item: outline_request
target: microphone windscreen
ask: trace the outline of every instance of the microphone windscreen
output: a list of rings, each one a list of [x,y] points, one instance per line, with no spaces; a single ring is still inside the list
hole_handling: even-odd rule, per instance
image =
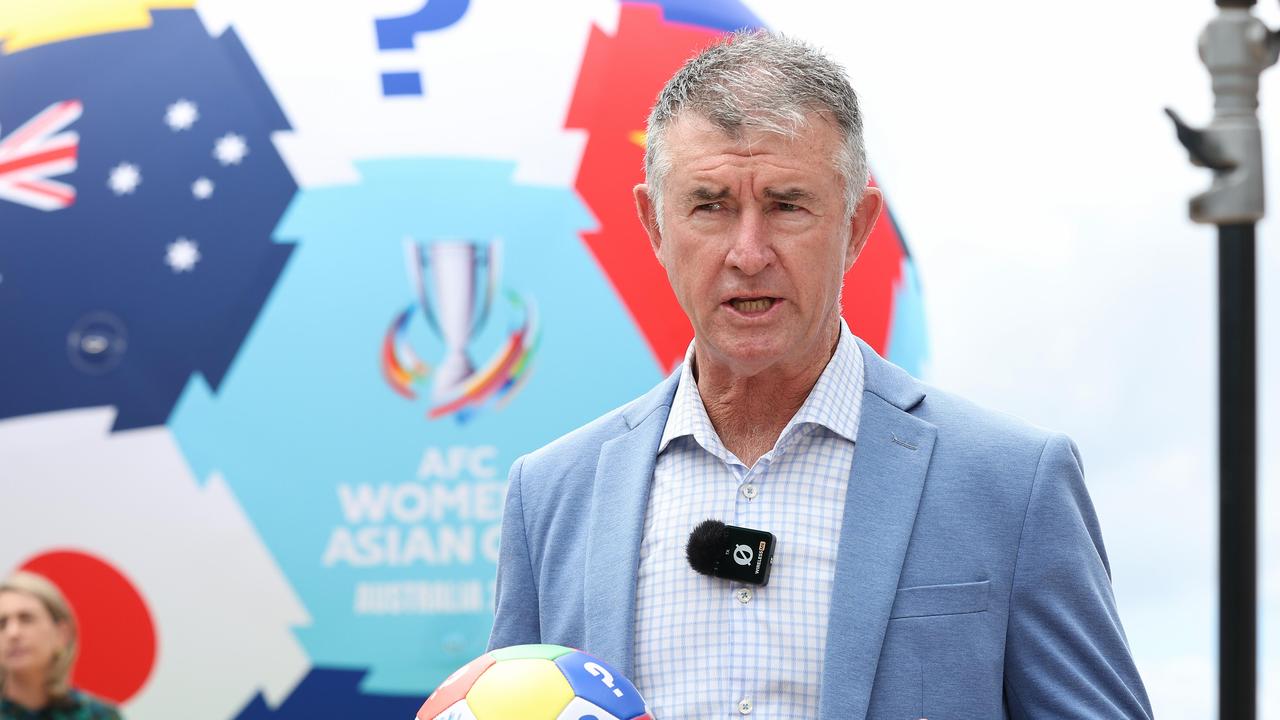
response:
[[[698,525],[691,533],[686,548],[687,558],[692,568],[699,573],[706,575],[713,575],[717,563],[728,540],[728,534],[725,523],[712,519],[707,519]]]

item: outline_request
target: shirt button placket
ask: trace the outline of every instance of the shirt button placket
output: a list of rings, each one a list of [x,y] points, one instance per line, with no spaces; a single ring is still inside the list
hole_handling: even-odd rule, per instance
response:
[[[753,501],[760,493],[756,482],[767,465],[762,463],[739,476],[738,501],[738,509],[735,520],[739,524],[750,527],[760,509],[751,507]],[[751,587],[739,587],[734,590],[733,594],[739,605],[745,609],[754,600],[754,593]],[[739,615],[734,612],[731,622],[734,637],[739,637],[744,628],[744,623],[750,623],[749,615]],[[742,696],[735,707],[743,718],[752,714],[754,707],[750,696]],[[730,677],[734,677],[737,682],[745,679],[738,675],[740,669],[730,660]]]

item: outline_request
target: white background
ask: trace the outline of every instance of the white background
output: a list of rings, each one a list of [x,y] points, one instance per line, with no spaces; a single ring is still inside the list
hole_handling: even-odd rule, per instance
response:
[[[1172,105],[1192,124],[1207,124],[1212,110],[1208,76],[1197,54],[1197,34],[1215,12],[1212,2],[943,3],[850,3],[771,0],[751,3],[766,24],[823,46],[846,64],[864,104],[872,164],[919,265],[932,353],[929,381],[1074,437],[1082,451],[1089,485],[1101,518],[1122,617],[1158,717],[1168,720],[1216,715],[1216,417],[1216,231],[1187,221],[1186,199],[1208,186],[1208,173],[1190,166],[1161,108]],[[1275,214],[1279,209],[1280,69],[1263,76],[1261,95],[1272,218],[1258,226],[1261,539],[1264,717],[1280,717],[1280,487],[1280,325],[1280,252]],[[1280,5],[1264,1],[1257,11],[1272,27],[1280,23]]]

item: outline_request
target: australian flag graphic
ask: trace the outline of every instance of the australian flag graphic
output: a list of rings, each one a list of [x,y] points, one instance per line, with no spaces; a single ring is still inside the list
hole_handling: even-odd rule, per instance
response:
[[[271,240],[271,233],[297,188],[269,136],[290,126],[233,30],[212,38],[193,10],[155,10],[150,27],[65,40],[11,51],[0,46],[0,419],[77,407],[112,405],[118,409],[115,430],[165,423],[192,374],[198,371],[216,390],[288,258],[293,246]]]

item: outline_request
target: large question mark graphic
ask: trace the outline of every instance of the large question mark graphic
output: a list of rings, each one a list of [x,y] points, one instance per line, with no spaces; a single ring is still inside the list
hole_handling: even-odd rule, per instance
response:
[[[582,666],[588,673],[601,679],[604,684],[611,689],[614,695],[619,698],[623,698],[623,693],[621,689],[614,687],[614,678],[610,672],[598,664],[593,662],[587,662]]]
[[[410,14],[398,17],[375,19],[375,26],[379,50],[413,50],[415,36],[420,33],[435,31],[445,28],[459,21],[468,9],[470,0],[424,0],[422,6]],[[382,91],[384,96],[423,96],[422,75],[416,71],[381,72]]]

